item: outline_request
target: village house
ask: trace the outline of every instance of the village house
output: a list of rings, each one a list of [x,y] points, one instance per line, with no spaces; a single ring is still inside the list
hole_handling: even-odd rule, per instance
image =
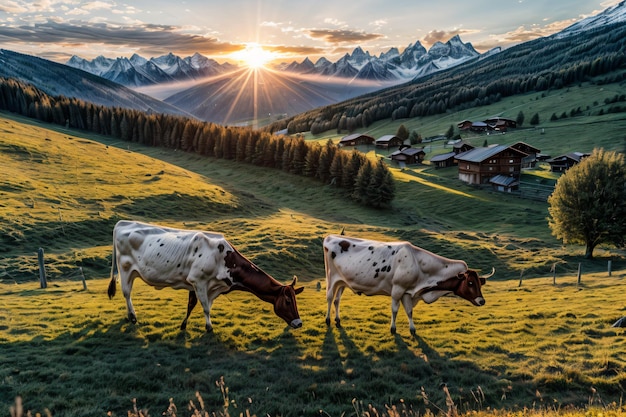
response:
[[[349,146],[366,145],[370,145],[375,142],[375,138],[366,134],[360,133],[355,133],[343,137],[339,142],[339,146]]]
[[[553,172],[563,172],[581,161],[581,160],[590,155],[591,154],[578,152],[574,152],[558,156],[545,161],[550,164],[551,170]]]
[[[456,157],[458,163],[459,179],[469,184],[473,184],[480,185],[489,184],[491,179],[498,175],[502,175],[515,178],[518,182],[521,172],[521,161],[526,155],[525,153],[506,145],[494,145],[487,147],[476,148],[461,154]]]
[[[456,163],[455,157],[459,154],[470,150],[474,148],[471,144],[461,140],[458,140],[452,144],[453,150],[450,152],[434,156],[430,159],[430,163],[437,168],[442,168],[454,166]]]
[[[527,156],[522,159],[522,169],[527,168],[531,168],[535,167],[538,160],[540,154],[540,150],[530,145],[523,142],[518,142],[510,146],[513,148],[525,153]]]
[[[423,162],[425,156],[425,152],[423,148],[414,148],[406,145],[399,147],[401,148],[394,152],[390,156],[391,160],[398,162],[399,166],[417,164]]]
[[[393,147],[399,147],[404,144],[404,141],[396,135],[385,135],[375,140],[375,146],[381,148],[389,149]]]

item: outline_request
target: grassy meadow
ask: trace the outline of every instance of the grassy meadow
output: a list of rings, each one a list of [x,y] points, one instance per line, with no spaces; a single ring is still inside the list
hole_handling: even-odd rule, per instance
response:
[[[191,415],[187,403],[214,413],[294,416],[393,415],[392,405],[400,415],[448,412],[453,404],[459,412],[499,414],[551,413],[572,411],[592,416],[624,414],[623,395],[626,384],[625,332],[610,325],[626,313],[623,291],[626,274],[625,252],[606,247],[597,248],[594,261],[583,260],[584,248],[563,245],[549,234],[546,204],[459,184],[452,169],[436,171],[426,167],[394,171],[398,193],[391,210],[376,210],[358,206],[342,196],[340,190],[282,172],[132,144],[56,128],[0,112],[0,377],[0,405],[5,411],[20,394],[26,409],[58,416],[128,415],[135,405],[145,415],[163,415],[173,400],[180,415]],[[192,315],[186,331],[178,330],[186,309],[187,293],[168,289],[158,291],[136,280],[133,296],[139,324],[128,324],[122,294],[109,301],[105,291],[109,280],[112,226],[122,217],[224,233],[241,252],[280,281],[287,282],[295,274],[306,290],[297,297],[303,328],[291,331],[272,311],[271,307],[249,294],[234,293],[217,298],[212,311],[214,334],[206,334],[200,307]],[[419,304],[414,311],[417,335],[411,337],[404,312],[398,314],[398,335],[389,334],[390,300],[383,297],[365,298],[346,292],[342,300],[342,328],[327,327],[323,263],[321,244],[324,235],[345,229],[346,234],[381,239],[404,239],[442,255],[467,261],[471,268],[497,273],[482,290],[488,303],[480,309],[452,296],[429,305]],[[48,288],[40,290],[36,249],[44,248]],[[554,154],[571,145],[582,151],[582,140],[550,147]],[[541,168],[537,177],[551,177]]]

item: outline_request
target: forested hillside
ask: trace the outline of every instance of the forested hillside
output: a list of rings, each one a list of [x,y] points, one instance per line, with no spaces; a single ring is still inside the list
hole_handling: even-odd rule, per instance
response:
[[[330,141],[323,146],[317,143],[305,142],[302,136],[290,137],[244,127],[228,127],[180,116],[148,113],[119,107],[111,108],[61,96],[52,97],[34,86],[12,79],[0,78],[0,110],[6,110],[44,122],[87,131],[145,145],[163,147],[213,157],[278,169],[294,174],[316,178],[323,184],[331,183],[346,190],[346,196],[360,203],[377,207],[385,207],[393,200],[395,190],[392,176],[385,163],[371,161],[358,151],[346,152]]]
[[[287,129],[290,134],[307,131],[315,134],[330,130],[349,132],[366,127],[379,120],[419,117],[445,113],[497,102],[504,97],[535,91],[539,92],[554,89],[559,89],[589,80],[599,83],[617,82],[626,78],[626,73],[616,71],[626,67],[626,25],[615,24],[563,38],[547,37],[524,43],[483,59],[478,59],[448,70],[398,86],[333,105],[320,108],[286,119],[281,120],[265,128],[269,132]]]

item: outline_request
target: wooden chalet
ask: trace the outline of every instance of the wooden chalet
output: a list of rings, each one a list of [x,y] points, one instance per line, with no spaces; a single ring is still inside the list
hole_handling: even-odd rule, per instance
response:
[[[521,162],[526,154],[507,145],[492,145],[494,146],[476,148],[458,155],[456,157],[458,163],[459,179],[469,184],[474,184],[479,185],[488,184],[492,178],[498,175],[502,175],[512,177],[519,179],[521,171]]]
[[[464,121],[457,124],[457,127],[461,130],[467,130],[475,132],[486,132],[489,128],[487,124],[483,122],[479,121],[477,121],[473,122],[468,120],[464,120]]]
[[[513,148],[519,150],[523,152],[528,155],[522,159],[522,168],[534,168],[538,160],[538,156],[540,155],[540,150],[530,145],[523,142],[518,142],[510,146]]]
[[[553,172],[563,172],[581,161],[581,160],[590,155],[587,153],[573,152],[546,160],[546,162],[550,164],[551,170]]]
[[[472,145],[462,140],[459,140],[453,143],[452,142],[453,151],[447,153],[441,154],[434,156],[430,159],[430,163],[437,168],[444,168],[454,166],[457,162],[455,158],[457,155],[468,151],[475,148]]]
[[[409,165],[421,163],[423,162],[425,155],[425,151],[421,148],[414,148],[409,146],[405,146],[394,152],[389,156],[392,160],[397,162],[401,165]]]
[[[474,149],[474,146],[462,140],[459,141],[453,144],[453,151],[456,155],[457,154],[469,151],[469,150]]]
[[[375,142],[375,138],[366,134],[360,133],[355,133],[343,137],[339,142],[339,146],[349,146],[366,145],[370,145]]]
[[[393,135],[385,135],[375,140],[375,146],[380,148],[384,148],[388,149],[394,147],[399,147],[404,144],[404,140],[403,140],[397,136]]]
[[[429,162],[437,168],[443,168],[450,167],[455,165],[455,156],[458,155],[454,152],[450,152],[446,153],[433,156]]]
[[[493,117],[495,118],[490,118],[483,121],[477,121],[463,120],[457,124],[457,128],[461,130],[468,130],[476,132],[485,132],[489,131],[506,132],[510,128],[516,128],[517,124],[515,120],[511,119],[498,117]]]
[[[505,118],[497,117],[493,117],[495,118],[490,118],[484,121],[488,126],[490,130],[501,131],[505,131],[510,128],[516,128],[517,124],[516,120]]]

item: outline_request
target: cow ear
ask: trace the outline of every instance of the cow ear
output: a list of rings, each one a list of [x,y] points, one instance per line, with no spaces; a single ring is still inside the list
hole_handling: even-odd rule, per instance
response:
[[[480,277],[480,279],[481,285],[485,285],[486,283],[486,279],[482,277]]]
[[[296,295],[301,293],[304,289],[304,287],[300,287],[300,288],[295,289],[295,293]]]

